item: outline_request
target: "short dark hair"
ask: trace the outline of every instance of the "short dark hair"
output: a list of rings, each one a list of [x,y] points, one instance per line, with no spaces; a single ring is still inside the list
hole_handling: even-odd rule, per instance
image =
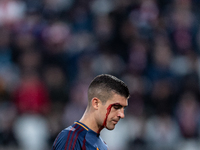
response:
[[[92,98],[96,97],[98,98],[104,103],[115,93],[125,97],[125,98],[129,98],[130,94],[127,86],[123,81],[114,76],[107,74],[102,74],[97,76],[92,80],[92,81],[89,86],[88,91],[88,98],[89,104],[92,99]]]

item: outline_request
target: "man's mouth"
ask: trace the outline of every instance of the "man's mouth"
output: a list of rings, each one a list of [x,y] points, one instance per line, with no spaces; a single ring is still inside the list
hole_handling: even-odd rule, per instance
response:
[[[115,120],[111,121],[115,124],[117,124],[119,122]]]

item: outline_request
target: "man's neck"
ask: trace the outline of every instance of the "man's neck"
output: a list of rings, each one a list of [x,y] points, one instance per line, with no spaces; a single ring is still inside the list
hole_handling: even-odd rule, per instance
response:
[[[100,127],[98,127],[98,126],[93,113],[89,112],[86,110],[82,117],[79,121],[84,124],[92,130],[97,133],[98,133]]]

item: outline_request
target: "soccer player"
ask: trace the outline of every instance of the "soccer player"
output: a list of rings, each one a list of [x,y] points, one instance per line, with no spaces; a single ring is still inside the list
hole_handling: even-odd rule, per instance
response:
[[[105,143],[100,137],[100,133],[103,128],[107,128],[109,130],[113,130],[120,119],[125,117],[124,113],[124,109],[128,104],[128,99],[130,95],[128,88],[123,81],[111,75],[105,74],[96,76],[90,84],[88,90],[88,104],[86,109],[81,119],[59,133],[52,146],[52,150],[108,150],[108,146]]]

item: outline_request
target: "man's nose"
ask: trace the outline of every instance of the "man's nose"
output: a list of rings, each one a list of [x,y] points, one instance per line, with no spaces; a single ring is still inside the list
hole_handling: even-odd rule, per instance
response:
[[[122,120],[125,116],[123,107],[122,110],[121,108],[118,115]]]

